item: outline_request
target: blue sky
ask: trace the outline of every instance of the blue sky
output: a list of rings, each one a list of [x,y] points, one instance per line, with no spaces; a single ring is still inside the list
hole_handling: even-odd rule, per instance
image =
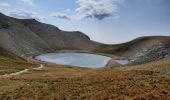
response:
[[[160,35],[165,35],[170,36],[170,0],[0,0],[0,12],[4,13],[4,14],[18,18],[34,18],[42,22],[52,24],[58,27],[63,30],[70,31],[81,31],[88,35],[91,39],[99,42],[111,44],[116,43],[120,43],[128,41],[141,36]]]

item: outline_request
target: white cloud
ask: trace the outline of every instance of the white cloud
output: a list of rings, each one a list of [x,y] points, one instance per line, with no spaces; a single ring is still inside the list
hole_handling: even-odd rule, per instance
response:
[[[116,13],[118,9],[118,7],[117,3],[121,3],[119,2],[124,0],[77,0],[76,3],[78,4],[78,8],[75,9],[73,13],[75,14],[67,14],[67,11],[66,13],[62,13],[63,16],[62,17],[60,16],[52,16],[55,17],[61,18],[65,17],[65,19],[93,19],[102,20],[109,17],[113,16],[113,18],[118,18],[118,15]],[[61,13],[60,14],[61,16]]]
[[[71,16],[67,15],[69,14],[63,13],[51,13],[50,15],[51,17],[55,17],[63,19],[71,19]]]
[[[9,3],[5,2],[1,2],[0,5],[0,6],[5,7],[10,7],[11,5]]]
[[[39,21],[42,21],[46,19],[42,16],[41,16],[36,12],[26,10],[22,9],[15,9],[11,11],[10,10],[9,15],[16,18],[25,19],[35,19]]]
[[[78,0],[77,3],[79,4],[79,8],[76,9],[77,14],[83,18],[92,18],[96,19],[101,20],[108,17],[112,16],[117,10],[117,6],[114,2],[113,0]]]

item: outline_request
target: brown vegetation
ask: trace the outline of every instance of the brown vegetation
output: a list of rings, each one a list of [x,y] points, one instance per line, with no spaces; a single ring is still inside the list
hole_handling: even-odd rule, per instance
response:
[[[114,99],[127,100],[131,99],[138,100],[144,99],[157,100],[166,100],[170,99],[170,66],[170,59],[165,59],[158,62],[154,62],[146,64],[135,66],[129,66],[110,68],[98,69],[94,69],[78,68],[46,64],[44,70],[40,71],[33,70],[21,75],[7,78],[1,78],[0,85],[0,97],[3,100],[11,99],[22,100],[51,100],[73,100],[77,99],[80,100],[84,99],[87,100],[91,99],[93,100]]]

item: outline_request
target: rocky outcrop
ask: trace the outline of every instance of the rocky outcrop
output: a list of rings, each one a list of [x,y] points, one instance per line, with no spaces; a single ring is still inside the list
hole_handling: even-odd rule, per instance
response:
[[[98,52],[102,52],[109,53],[116,55],[119,57],[124,57],[128,59],[129,59],[130,63],[133,64],[138,64],[145,63],[162,59],[170,57],[170,36],[148,36],[144,37],[140,37],[131,41],[122,44],[108,45],[101,45],[97,48]]]
[[[136,64],[150,62],[152,61],[159,60],[161,59],[170,57],[170,44],[162,43],[157,43],[159,44],[155,44],[145,48],[140,48],[142,49],[133,55],[129,57],[130,62],[133,63],[138,63]]]

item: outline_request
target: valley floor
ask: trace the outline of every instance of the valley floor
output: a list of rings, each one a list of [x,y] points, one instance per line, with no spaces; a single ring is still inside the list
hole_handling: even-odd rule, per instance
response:
[[[13,61],[7,62],[8,60],[0,59],[0,75],[1,73],[0,80],[0,100],[78,100],[104,100],[102,99],[109,100],[107,99],[116,100],[143,100],[147,99],[154,100],[170,100],[170,59],[166,59],[159,61],[141,65],[131,66],[120,66],[112,68],[95,69],[79,68],[55,65],[44,64],[43,70],[36,70],[32,69],[27,72],[20,75],[13,76],[7,77],[1,75],[14,72],[20,71],[19,70],[35,68],[39,66],[39,64],[33,63],[29,63]]]

